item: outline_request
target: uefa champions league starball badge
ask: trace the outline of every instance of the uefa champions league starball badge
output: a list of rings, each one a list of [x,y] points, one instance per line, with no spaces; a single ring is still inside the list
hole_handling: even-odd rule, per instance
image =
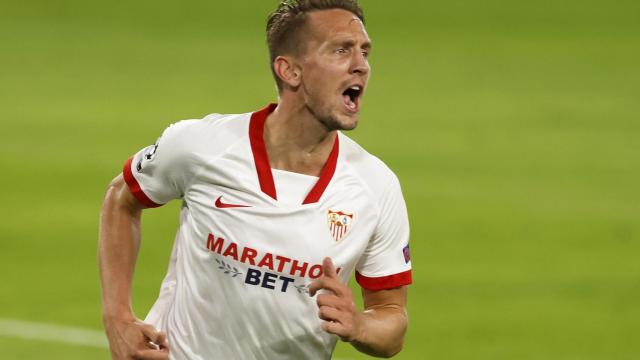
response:
[[[341,211],[328,210],[327,217],[329,230],[332,237],[336,242],[340,241],[349,231],[353,221],[353,214],[349,214]]]

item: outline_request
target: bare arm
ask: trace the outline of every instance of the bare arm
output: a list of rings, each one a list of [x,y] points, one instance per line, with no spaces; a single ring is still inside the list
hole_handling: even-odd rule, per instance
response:
[[[402,349],[404,337],[408,324],[408,318],[406,310],[407,287],[403,286],[395,289],[373,291],[362,288],[365,310],[362,315],[360,331],[359,337],[350,342],[357,349],[362,352],[372,355],[387,357],[395,355]]]
[[[99,260],[102,287],[103,309],[103,319],[112,354],[113,359],[168,359],[168,348],[165,334],[156,330],[153,326],[143,323],[135,317],[131,305],[131,292],[132,282],[140,241],[140,224],[141,214],[144,206],[135,199],[129,190],[122,176],[121,174],[112,181],[107,190],[101,211],[100,223]]]
[[[324,289],[330,292],[318,295],[317,302],[319,309],[318,316],[324,320],[323,329],[328,332],[337,335],[344,341],[349,342],[358,350],[369,355],[380,357],[391,357],[401,351],[408,323],[406,308],[407,291],[405,286],[393,289],[374,291],[363,289],[362,294],[364,300],[365,312],[357,311],[353,298],[353,294],[348,286],[340,282],[330,258],[326,258],[323,262],[323,276],[313,282],[309,289],[311,297],[315,295],[318,290]]]
[[[135,264],[140,242],[140,220],[143,207],[133,196],[127,187],[121,175],[112,181],[107,190],[101,211],[100,224],[99,259],[103,295],[103,314],[106,320],[110,318],[121,318],[132,316],[131,299],[131,288]]]

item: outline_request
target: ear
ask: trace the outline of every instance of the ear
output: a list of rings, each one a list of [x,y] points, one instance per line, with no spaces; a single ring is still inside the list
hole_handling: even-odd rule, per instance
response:
[[[284,84],[297,89],[301,82],[301,70],[299,66],[293,57],[285,56],[278,56],[274,61],[274,70],[276,74],[281,80]]]

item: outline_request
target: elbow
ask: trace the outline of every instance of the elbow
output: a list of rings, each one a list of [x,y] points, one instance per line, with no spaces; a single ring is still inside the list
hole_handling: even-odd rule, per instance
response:
[[[403,348],[403,338],[399,338],[401,339],[395,340],[393,344],[389,343],[373,345],[367,345],[359,343],[351,343],[355,348],[361,352],[374,357],[379,358],[391,358],[400,353]]]
[[[379,353],[379,357],[384,358],[391,358],[400,353],[403,348],[403,340],[401,340],[400,343],[395,346],[388,349],[384,352],[380,354]]]
[[[403,348],[404,344],[404,339],[407,329],[407,325],[406,316],[403,316],[403,320],[399,326],[396,333],[388,338],[390,341],[380,345],[377,349],[369,348],[374,351],[367,352],[370,355],[380,358],[391,358],[395,356],[401,352]]]
[[[406,334],[408,327],[408,317],[405,309],[400,317],[399,330],[399,335],[394,342],[383,351],[380,355],[380,357],[385,358],[389,358],[393,357],[399,353],[400,353],[403,348],[404,344],[404,338]]]

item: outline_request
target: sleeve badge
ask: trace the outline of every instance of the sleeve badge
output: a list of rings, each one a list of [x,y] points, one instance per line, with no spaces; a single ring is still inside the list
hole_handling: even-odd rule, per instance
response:
[[[403,249],[403,254],[405,262],[405,263],[409,263],[411,259],[410,258],[410,253],[409,244],[407,244]]]

